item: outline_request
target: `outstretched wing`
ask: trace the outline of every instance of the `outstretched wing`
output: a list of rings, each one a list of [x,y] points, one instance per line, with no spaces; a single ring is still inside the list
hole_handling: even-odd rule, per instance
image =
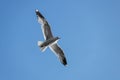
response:
[[[67,65],[67,63],[63,50],[56,44],[58,43],[54,43],[54,44],[50,46],[50,48],[58,57],[63,65]]]
[[[38,19],[38,22],[43,26],[41,26],[44,37],[45,40],[47,40],[53,37],[50,27],[48,23],[42,14],[37,10],[35,11]]]

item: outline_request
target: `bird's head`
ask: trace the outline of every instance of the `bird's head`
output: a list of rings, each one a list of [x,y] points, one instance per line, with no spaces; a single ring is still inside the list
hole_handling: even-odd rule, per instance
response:
[[[56,37],[56,39],[60,39],[60,37]]]

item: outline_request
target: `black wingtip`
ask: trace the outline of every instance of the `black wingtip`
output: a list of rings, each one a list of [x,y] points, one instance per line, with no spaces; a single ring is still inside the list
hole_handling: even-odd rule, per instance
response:
[[[44,19],[43,15],[40,13],[38,9],[35,10],[36,15]]]
[[[67,66],[67,62],[65,57],[62,62],[64,66]]]

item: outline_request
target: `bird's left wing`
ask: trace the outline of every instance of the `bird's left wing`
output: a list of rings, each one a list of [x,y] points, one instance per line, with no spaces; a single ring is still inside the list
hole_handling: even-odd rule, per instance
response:
[[[42,26],[42,30],[44,37],[44,39],[47,40],[53,37],[50,27],[48,23],[42,14],[37,10],[35,11],[38,19],[38,22],[42,25],[41,28]]]
[[[57,55],[60,60],[62,64],[67,65],[67,61],[64,54],[63,50],[56,44],[58,43],[53,43],[55,44],[50,45],[50,49]]]

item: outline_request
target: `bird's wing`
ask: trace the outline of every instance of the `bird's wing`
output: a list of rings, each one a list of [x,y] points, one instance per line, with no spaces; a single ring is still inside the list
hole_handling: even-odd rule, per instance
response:
[[[38,22],[42,25],[41,28],[42,26],[42,30],[44,37],[44,39],[47,40],[53,37],[50,27],[48,23],[42,14],[37,10],[35,11],[38,19]]]
[[[67,63],[63,50],[56,44],[58,43],[53,43],[55,44],[50,45],[50,49],[57,55],[60,60],[62,64],[67,65]]]

